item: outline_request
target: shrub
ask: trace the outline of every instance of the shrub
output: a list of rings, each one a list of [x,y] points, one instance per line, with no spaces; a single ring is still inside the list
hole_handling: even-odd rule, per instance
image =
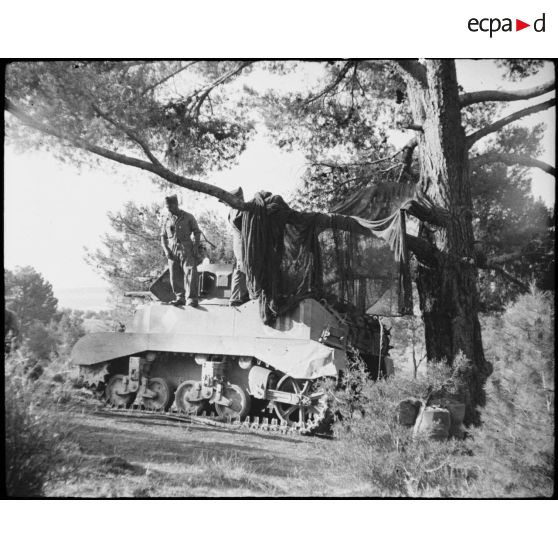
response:
[[[5,413],[6,451],[5,456],[6,484],[8,495],[12,497],[35,497],[43,495],[45,482],[68,467],[69,429],[63,416],[54,406],[44,382],[33,382],[25,375],[28,364],[28,358],[22,351],[17,351],[6,359],[5,388]]]
[[[494,371],[486,385],[487,403],[482,414],[483,426],[473,432],[476,460],[483,472],[483,481],[478,488],[486,496],[550,496],[553,492],[554,480],[554,299],[552,294],[534,289],[530,293],[520,296],[514,303],[508,304],[502,315],[485,318],[483,333],[487,356],[494,362]]]
[[[344,420],[335,426],[339,442],[333,459],[338,466],[352,471],[357,477],[370,484],[376,494],[390,496],[510,497],[529,497],[552,496],[554,488],[554,300],[551,294],[534,289],[508,305],[502,314],[483,317],[483,338],[488,359],[493,362],[494,370],[486,385],[487,403],[481,410],[482,425],[469,431],[469,439],[462,441],[437,442],[423,437],[415,437],[397,422],[397,405],[403,398],[416,397],[425,402],[436,397],[458,393],[469,367],[465,358],[457,357],[451,368],[444,363],[429,363],[426,375],[419,374],[416,381],[404,376],[398,376],[374,383],[368,379],[361,363],[356,359],[351,363],[341,391],[335,393],[335,403]]]
[[[39,321],[34,321],[29,325],[26,337],[24,343],[26,347],[37,361],[47,361],[56,350],[57,346],[57,340],[51,326],[47,326]]]
[[[65,309],[63,309],[60,314],[60,319],[56,325],[57,353],[62,356],[68,356],[70,353],[72,348],[80,337],[85,336],[84,321],[81,311]]]
[[[335,430],[338,441],[333,459],[339,468],[352,471],[355,476],[372,485],[374,493],[384,496],[438,496],[442,497],[461,496],[475,475],[474,467],[468,463],[468,442],[453,440],[443,443],[431,440],[424,436],[413,436],[412,430],[398,423],[398,404],[405,398],[416,397],[426,402],[433,393],[446,389],[453,382],[462,363],[459,359],[452,368],[440,363],[430,368],[427,373],[414,380],[407,377],[394,377],[375,382],[368,378],[362,361],[356,357],[350,362],[341,389],[334,394],[335,408],[344,419],[336,423]]]

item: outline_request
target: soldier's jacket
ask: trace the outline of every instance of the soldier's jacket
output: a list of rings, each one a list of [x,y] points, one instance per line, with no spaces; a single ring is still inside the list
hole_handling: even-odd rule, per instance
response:
[[[201,233],[194,215],[180,209],[178,215],[175,216],[169,213],[163,223],[161,232],[162,242],[167,245],[173,255],[178,256],[185,261],[186,265],[197,265],[198,256],[194,254],[194,245],[192,241],[192,233],[194,234],[196,243],[199,243]]]

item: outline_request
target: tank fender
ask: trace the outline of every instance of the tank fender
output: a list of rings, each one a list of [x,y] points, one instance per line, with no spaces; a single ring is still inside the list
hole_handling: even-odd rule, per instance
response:
[[[258,399],[265,399],[268,379],[272,371],[266,368],[259,366],[253,366],[250,370],[248,376],[249,391],[252,396]]]

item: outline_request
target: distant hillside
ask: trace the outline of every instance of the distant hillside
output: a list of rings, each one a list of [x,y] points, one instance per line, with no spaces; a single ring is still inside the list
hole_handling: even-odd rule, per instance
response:
[[[102,287],[75,287],[77,288],[56,289],[54,294],[58,299],[60,308],[66,308],[97,311],[101,310],[108,309],[107,299],[109,294],[108,288]]]

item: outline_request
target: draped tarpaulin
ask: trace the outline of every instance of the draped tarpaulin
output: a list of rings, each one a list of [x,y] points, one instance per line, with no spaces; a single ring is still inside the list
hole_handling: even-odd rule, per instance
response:
[[[356,192],[345,200],[332,208],[332,212],[361,218],[373,221],[385,219],[389,217],[408,201],[415,198],[416,185],[408,183],[386,182],[376,182]]]
[[[293,306],[300,300],[309,297],[324,299],[339,311],[392,316],[412,313],[411,285],[408,267],[408,256],[405,241],[405,220],[403,211],[397,210],[387,218],[373,221],[351,216],[297,211],[291,209],[281,197],[267,192],[259,192],[249,204],[249,210],[240,213],[236,223],[241,228],[247,282],[251,297],[260,299],[262,316],[266,324]]]

